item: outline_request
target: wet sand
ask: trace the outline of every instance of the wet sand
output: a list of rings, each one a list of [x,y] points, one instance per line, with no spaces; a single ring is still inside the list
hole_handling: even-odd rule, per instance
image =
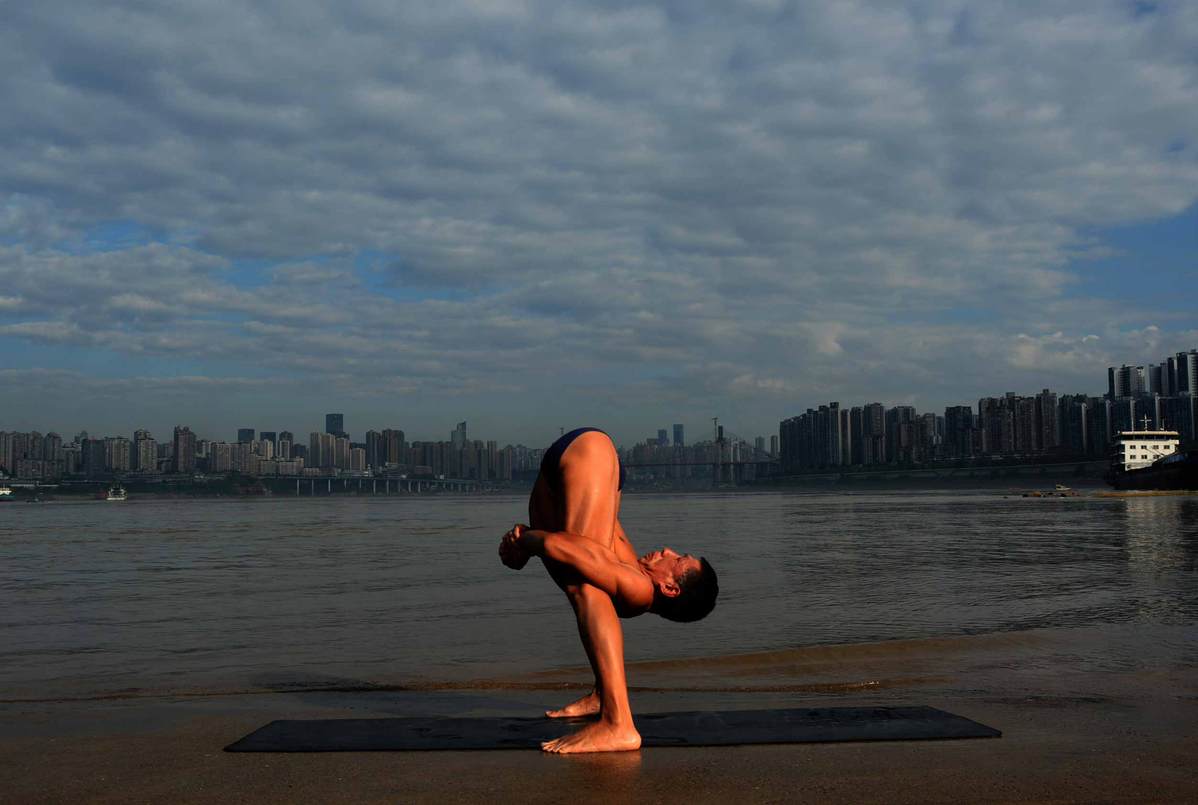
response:
[[[308,690],[235,695],[141,696],[86,702],[8,702],[0,705],[0,802],[273,802],[522,801],[687,801],[954,802],[1192,802],[1198,800],[1198,673],[1186,666],[1081,668],[1068,661],[1077,644],[1109,633],[1042,632],[813,648],[709,659],[636,664],[630,668],[637,712],[789,706],[932,705],[1003,730],[1001,739],[707,748],[658,748],[617,755],[552,757],[533,751],[289,754],[228,754],[221,748],[274,718],[383,717],[401,715],[525,715],[569,699],[587,680],[582,668],[511,678],[412,690],[345,692]]]

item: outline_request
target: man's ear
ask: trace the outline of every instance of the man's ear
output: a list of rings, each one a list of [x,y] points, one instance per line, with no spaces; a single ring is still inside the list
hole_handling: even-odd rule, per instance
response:
[[[681,590],[680,586],[672,580],[659,582],[658,588],[662,595],[671,598],[676,597],[680,594]]]

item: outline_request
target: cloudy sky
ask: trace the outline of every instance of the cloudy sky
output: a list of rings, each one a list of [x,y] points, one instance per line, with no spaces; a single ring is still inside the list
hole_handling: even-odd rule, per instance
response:
[[[0,52],[0,428],[117,433],[189,423],[207,438],[232,438],[238,426],[305,432],[321,426],[324,411],[342,411],[355,439],[368,427],[403,427],[412,438],[443,438],[463,418],[475,437],[544,445],[564,426],[601,424],[626,445],[679,421],[696,437],[714,415],[742,437],[776,432],[779,419],[827,401],[910,403],[932,410],[1007,391],[1102,392],[1108,364],[1155,362],[1198,341],[1198,2],[1072,2],[606,2],[209,0],[7,3]]]

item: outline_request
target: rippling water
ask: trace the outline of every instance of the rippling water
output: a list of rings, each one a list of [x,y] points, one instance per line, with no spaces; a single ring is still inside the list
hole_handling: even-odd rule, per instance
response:
[[[512,522],[525,519],[525,497],[406,497],[252,500],[147,500],[0,505],[0,699],[104,696],[132,691],[206,692],[293,686],[438,683],[477,678],[515,677],[538,668],[583,664],[571,611],[535,561],[519,574],[500,566],[494,548]],[[1026,499],[994,492],[903,492],[627,495],[620,518],[639,552],[666,544],[709,557],[721,576],[721,600],[713,616],[698,624],[671,624],[649,615],[626,623],[629,661],[1055,627],[1082,629],[1105,623],[1191,629],[1198,621],[1198,497]],[[1090,648],[1076,659],[1082,664],[1130,661],[1125,653]],[[1193,646],[1155,646],[1168,661],[1192,661]]]

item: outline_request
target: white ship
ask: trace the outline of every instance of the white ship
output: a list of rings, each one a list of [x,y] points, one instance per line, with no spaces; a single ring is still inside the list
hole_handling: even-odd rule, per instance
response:
[[[128,497],[127,492],[121,484],[118,482],[112,485],[108,490],[106,498],[107,501],[125,501]]]
[[[10,497],[13,493],[11,488],[7,486],[0,486],[0,498]]]
[[[1144,429],[1118,432],[1115,451],[1112,457],[1114,470],[1124,472],[1139,470],[1150,466],[1159,460],[1177,452],[1180,445],[1180,433],[1174,430],[1148,429],[1148,419],[1144,419]]]
[[[1119,489],[1159,490],[1164,489],[1198,489],[1198,449],[1180,450],[1180,432],[1173,430],[1149,429],[1147,419],[1143,429],[1119,432],[1107,479],[1108,483]]]

